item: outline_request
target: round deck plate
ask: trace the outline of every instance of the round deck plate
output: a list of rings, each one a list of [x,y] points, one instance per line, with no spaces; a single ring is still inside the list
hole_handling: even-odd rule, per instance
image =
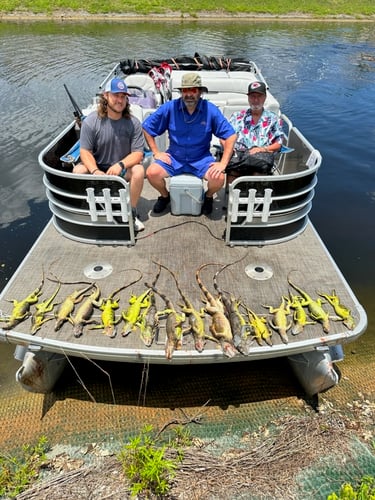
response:
[[[254,263],[246,266],[245,271],[247,275],[248,276],[253,279],[258,280],[266,280],[270,279],[273,275],[273,271],[271,267],[265,264],[258,263]]]
[[[88,264],[84,269],[84,272],[85,276],[91,279],[99,279],[104,278],[108,276],[112,273],[113,269],[112,265],[106,262],[96,262]]]

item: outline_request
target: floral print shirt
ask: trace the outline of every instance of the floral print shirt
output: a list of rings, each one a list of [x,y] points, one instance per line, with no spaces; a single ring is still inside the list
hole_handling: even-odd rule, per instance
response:
[[[238,136],[236,144],[240,150],[243,147],[250,148],[254,146],[265,147],[270,145],[276,142],[282,145],[283,141],[284,135],[282,128],[282,121],[274,112],[263,109],[262,115],[259,119],[257,124],[254,125],[250,108],[248,108],[232,114],[229,120]]]

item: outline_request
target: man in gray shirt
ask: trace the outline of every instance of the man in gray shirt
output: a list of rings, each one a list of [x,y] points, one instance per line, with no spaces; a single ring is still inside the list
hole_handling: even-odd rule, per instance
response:
[[[139,120],[130,114],[129,95],[127,87],[124,81],[118,78],[114,78],[107,83],[103,92],[99,97],[98,109],[87,116],[82,123],[80,139],[80,154],[81,162],[74,167],[73,172],[81,174],[104,175],[119,175],[125,178],[130,184],[130,199],[134,217],[136,231],[144,230],[144,225],[138,218],[136,209],[138,201],[142,191],[144,180],[144,168],[142,164],[144,147],[144,138],[141,124]]]

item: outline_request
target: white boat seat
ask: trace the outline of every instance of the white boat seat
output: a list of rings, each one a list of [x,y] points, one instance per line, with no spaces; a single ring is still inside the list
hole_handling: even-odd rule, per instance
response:
[[[136,103],[131,103],[130,106],[130,111],[132,115],[139,119],[141,123],[142,123],[145,118],[155,111],[155,109],[153,108],[146,108]]]
[[[155,85],[153,79],[147,74],[140,73],[138,74],[134,74],[126,76],[125,79],[127,86],[132,87],[137,87],[141,88],[145,90],[155,90]]]
[[[138,105],[145,109],[149,108],[156,109],[157,105],[157,99],[155,94],[153,90],[142,91],[142,92],[137,89],[133,89],[129,88],[129,92],[132,94],[129,97],[129,101],[130,105]]]
[[[201,77],[203,86],[207,87],[209,92],[234,92],[242,94],[247,94],[248,87],[249,83],[256,80],[256,74],[249,72],[242,72],[242,71],[230,73],[223,71],[217,71],[213,77],[212,72],[203,70],[198,72]],[[181,79],[184,71],[174,70],[171,75],[172,89],[175,90],[179,88],[181,84]]]
[[[156,88],[153,79],[147,74],[135,74],[133,75],[129,75],[124,79],[129,89],[129,92],[136,94],[136,91],[140,92],[143,91],[146,95],[143,96],[148,100],[150,100],[150,96],[153,95],[153,101],[155,101],[151,106],[147,106],[145,100],[144,107],[151,107],[155,108],[162,103],[162,97],[160,93]],[[134,100],[133,102],[140,104],[142,103]],[[132,98],[130,98],[131,103]]]
[[[239,105],[240,109],[248,107],[248,99],[246,94],[237,93],[233,92],[209,92],[202,97],[212,102],[218,106],[223,107],[227,105]]]
[[[243,109],[247,109],[249,107],[248,103],[245,103],[244,105],[236,103],[230,103],[232,104],[227,104],[223,107],[222,111],[225,117],[229,119],[234,112],[237,112]],[[280,111],[279,106],[277,101],[267,96],[264,107],[269,110],[274,112],[278,116]]]

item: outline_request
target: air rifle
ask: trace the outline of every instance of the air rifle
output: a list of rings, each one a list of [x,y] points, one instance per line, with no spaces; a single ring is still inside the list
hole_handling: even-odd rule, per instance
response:
[[[60,157],[61,163],[68,165],[72,165],[76,164],[79,158],[80,154],[80,141],[78,140],[69,150],[66,154]],[[82,121],[85,117],[82,111],[69,91],[65,84],[63,84],[65,89],[72,104],[74,108],[75,123],[75,130],[78,138],[80,133],[80,129]]]
[[[73,113],[76,119],[77,124],[80,126],[82,121],[84,117],[82,111],[69,91],[66,85],[64,84],[63,84],[65,89],[72,104],[74,109],[74,113]]]

